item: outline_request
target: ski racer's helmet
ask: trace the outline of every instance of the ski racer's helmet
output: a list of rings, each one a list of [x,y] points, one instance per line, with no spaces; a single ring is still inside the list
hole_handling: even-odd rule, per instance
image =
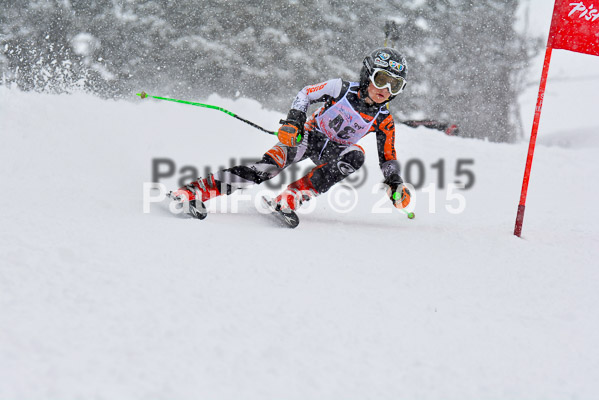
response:
[[[378,88],[382,88],[387,87],[391,95],[388,101],[390,101],[403,91],[407,83],[407,75],[408,67],[404,56],[396,50],[388,47],[376,49],[364,58],[362,68],[360,74],[360,89],[365,96],[368,87],[371,82]]]

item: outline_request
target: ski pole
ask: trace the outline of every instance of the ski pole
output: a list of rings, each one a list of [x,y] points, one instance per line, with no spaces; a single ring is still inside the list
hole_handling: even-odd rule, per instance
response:
[[[414,219],[415,217],[415,216],[414,212],[408,212],[408,211],[404,209],[399,209],[406,214],[409,219]]]
[[[270,131],[250,121],[243,118],[232,112],[221,107],[216,106],[212,105],[195,102],[188,101],[169,98],[149,95],[143,91],[140,93],[135,94],[141,97],[141,99],[150,98],[161,100],[169,101],[196,106],[218,110],[223,112],[251,126],[269,134],[277,136],[277,131]]]
[[[404,209],[406,208],[399,208],[399,210],[405,213],[409,219],[414,219],[415,217],[415,216],[414,212],[410,212],[406,210]],[[393,199],[396,200],[399,198],[398,193],[399,192],[395,192],[393,195]]]

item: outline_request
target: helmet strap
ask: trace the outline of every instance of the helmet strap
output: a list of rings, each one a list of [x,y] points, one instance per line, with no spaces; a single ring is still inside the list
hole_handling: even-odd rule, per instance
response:
[[[369,95],[368,92],[368,86],[367,86],[360,88],[359,94],[360,92],[360,98],[369,106],[373,106],[377,104]],[[367,103],[365,99],[369,99],[373,102],[371,104]]]

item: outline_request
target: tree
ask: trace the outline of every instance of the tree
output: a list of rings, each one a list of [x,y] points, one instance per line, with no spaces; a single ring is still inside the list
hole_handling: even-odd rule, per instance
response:
[[[417,105],[428,117],[446,119],[459,122],[461,135],[483,137],[495,141],[515,141],[520,131],[517,100],[518,94],[524,89],[521,78],[529,61],[538,48],[538,41],[526,38],[515,31],[517,0],[429,0],[413,12],[410,17],[394,31],[394,37],[398,39],[405,35],[404,41],[417,44],[418,50],[415,65],[417,72],[417,92],[422,101]]]
[[[398,26],[391,39],[406,56],[409,66],[408,89],[391,104],[395,114],[401,117],[423,116],[458,122],[463,133],[472,136],[480,132],[494,141],[512,141],[517,131],[516,96],[522,89],[517,80],[531,56],[531,47],[513,28],[518,0],[383,0],[376,2],[363,0],[245,1],[142,0],[136,1],[90,0],[42,0],[18,1],[0,0],[0,50],[0,67],[7,82],[26,90],[58,92],[80,88],[107,97],[123,96],[129,98],[138,90],[192,99],[201,99],[215,92],[228,97],[239,95],[256,99],[267,107],[286,111],[296,93],[304,86],[337,76],[357,81],[364,56],[384,44],[384,23],[391,18]]]

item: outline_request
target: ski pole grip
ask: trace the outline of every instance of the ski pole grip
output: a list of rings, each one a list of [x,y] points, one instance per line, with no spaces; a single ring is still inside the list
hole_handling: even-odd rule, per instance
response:
[[[302,134],[300,133],[298,133],[296,140],[297,143],[300,143],[302,139]],[[279,122],[279,124],[283,125],[289,123],[289,121],[287,120],[281,119]],[[299,128],[298,129],[299,131]]]

